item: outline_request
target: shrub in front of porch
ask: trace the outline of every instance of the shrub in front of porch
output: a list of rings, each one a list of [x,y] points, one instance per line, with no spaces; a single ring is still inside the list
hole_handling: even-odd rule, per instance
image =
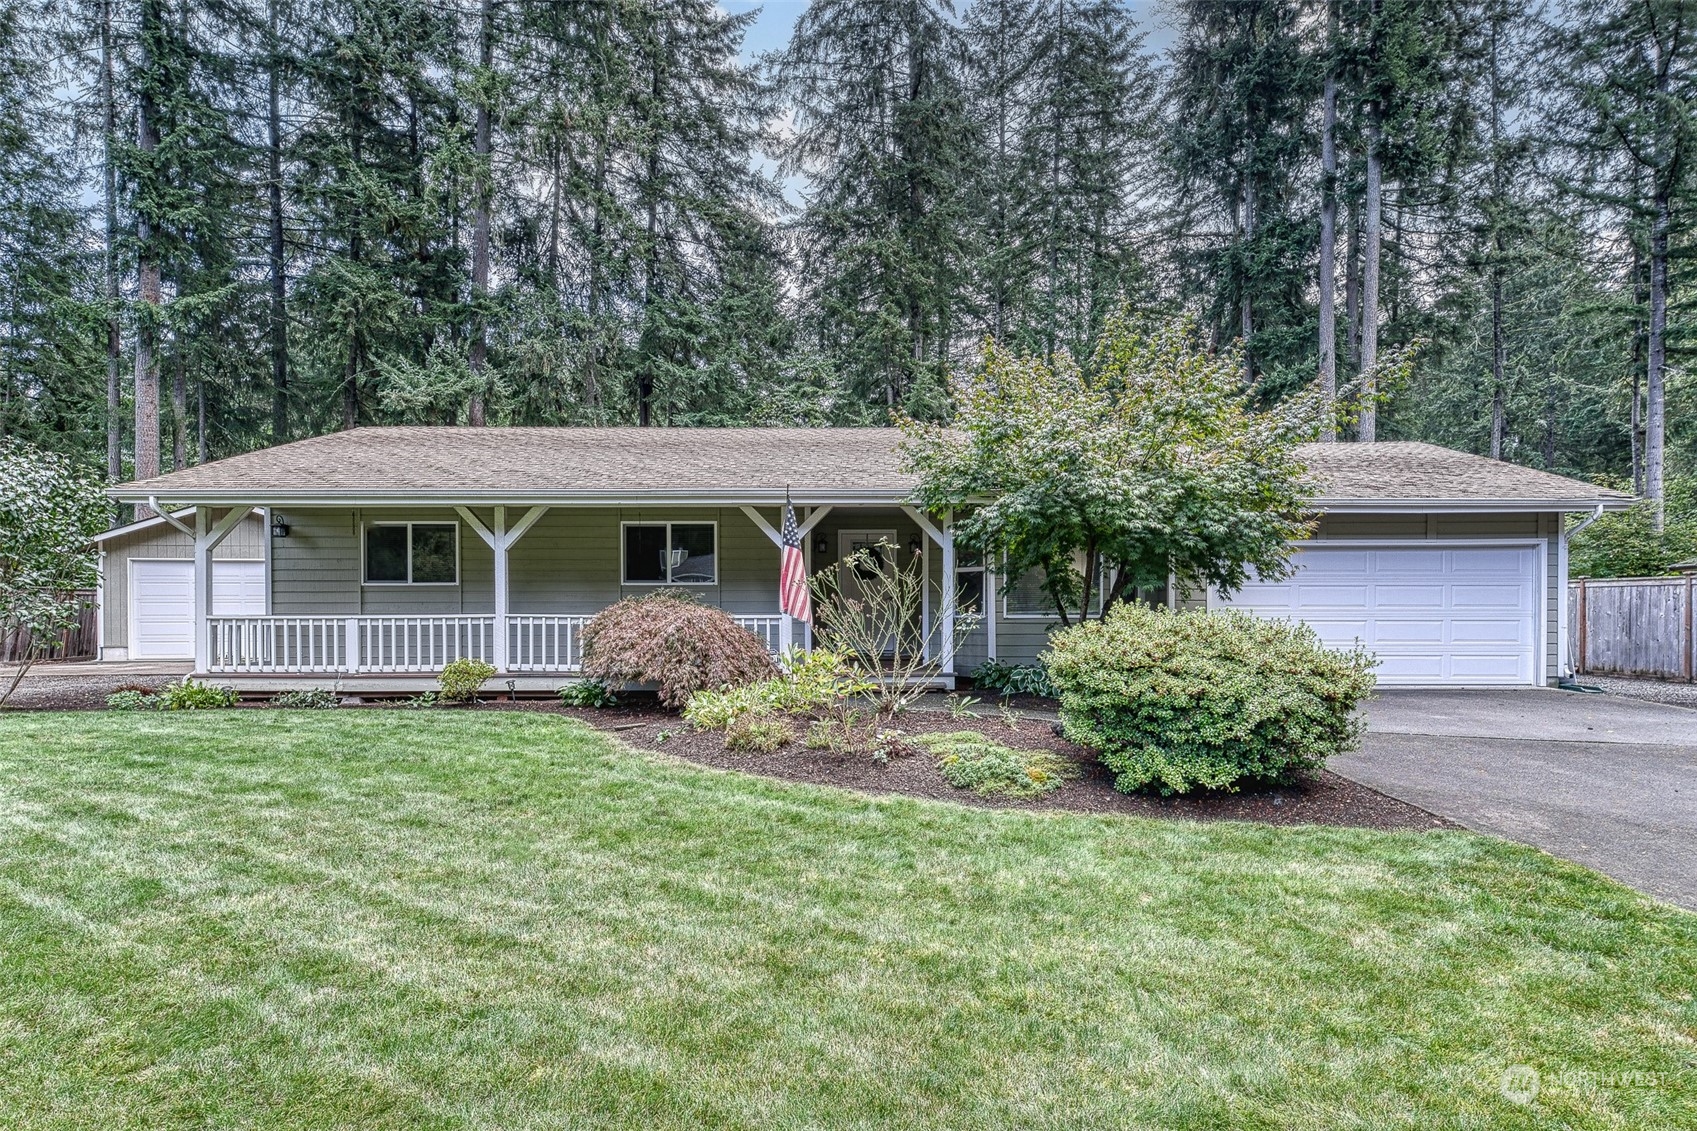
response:
[[[812,715],[823,713],[838,715],[852,702],[866,697],[877,689],[878,684],[853,664],[846,653],[819,648],[811,652],[795,652],[786,658],[786,670],[773,678],[731,689],[699,691],[691,696],[683,712],[684,719],[700,730],[728,730],[744,720],[780,714]]]
[[[721,610],[673,593],[661,592],[621,600],[594,617],[583,631],[583,676],[613,686],[629,683],[657,683],[660,703],[677,710],[684,707],[694,692],[738,687],[774,677],[778,669],[761,641]]]
[[[462,657],[444,666],[438,677],[439,697],[442,702],[461,703],[474,701],[483,685],[496,674],[496,667],[484,661]]]
[[[1322,766],[1326,758],[1353,747],[1362,729],[1355,709],[1374,689],[1373,656],[1358,648],[1348,651],[1326,649],[1309,625],[1257,618],[1238,611],[1173,611],[1122,602],[1101,621],[1082,623],[1057,634],[1043,660],[1060,699],[1065,736],[1097,751],[1122,793],[1154,788],[1164,795],[1202,789],[1234,791],[1246,784],[1282,782]]]

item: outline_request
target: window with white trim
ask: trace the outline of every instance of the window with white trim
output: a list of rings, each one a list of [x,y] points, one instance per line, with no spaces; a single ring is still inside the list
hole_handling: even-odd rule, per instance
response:
[[[1044,588],[1045,572],[1039,567],[1007,580],[1002,592],[1004,618],[1059,619],[1053,597]],[[1091,616],[1100,615],[1102,605],[1104,569],[1092,591]],[[1074,568],[1081,574],[1085,564],[1083,551],[1074,553]],[[1077,610],[1069,609],[1069,616]]]
[[[452,585],[458,583],[458,525],[453,523],[397,523],[370,523],[364,530],[364,583],[371,585]]]
[[[717,583],[716,554],[716,523],[650,523],[630,522],[623,524],[623,583],[630,585],[709,585]]]

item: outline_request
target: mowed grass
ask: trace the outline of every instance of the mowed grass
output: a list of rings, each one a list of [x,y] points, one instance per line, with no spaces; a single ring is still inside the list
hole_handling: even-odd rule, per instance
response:
[[[1396,834],[1004,812],[857,795],[703,770],[633,751],[567,719],[523,714],[245,711],[178,715],[0,715],[0,1125],[8,1128],[365,1127],[1671,1128],[1697,1123],[1697,917],[1658,906],[1595,874],[1514,845],[1463,833]],[[1544,1088],[1530,1105],[1505,1099],[1499,1081],[1516,1064],[1538,1069]]]

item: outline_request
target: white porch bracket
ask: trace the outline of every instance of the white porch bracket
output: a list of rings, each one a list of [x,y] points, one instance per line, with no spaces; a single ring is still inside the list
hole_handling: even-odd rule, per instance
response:
[[[742,505],[738,508],[762,531],[775,546],[782,548],[782,536],[780,531],[772,526],[753,505]],[[833,509],[831,505],[823,505],[813,509],[806,519],[798,524],[798,531],[805,547],[806,535]],[[793,617],[784,614],[780,629],[780,652],[788,653],[794,645],[795,635],[795,622]]]
[[[492,550],[494,561],[494,634],[492,644],[492,662],[499,672],[509,671],[509,551],[550,508],[544,505],[530,507],[509,529],[507,525],[507,507],[495,506],[493,527],[484,524],[468,506],[456,506],[455,511]]]

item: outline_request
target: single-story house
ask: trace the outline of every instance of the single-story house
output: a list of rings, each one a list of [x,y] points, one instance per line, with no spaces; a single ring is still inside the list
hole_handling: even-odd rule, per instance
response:
[[[102,536],[101,658],[192,662],[197,673],[238,685],[325,683],[407,686],[462,655],[488,660],[519,689],[555,686],[579,668],[581,629],[597,611],[624,596],[673,586],[724,609],[776,651],[810,644],[810,631],[778,612],[779,528],[786,491],[795,503],[811,570],[829,567],[868,543],[891,542],[904,562],[920,559],[936,590],[921,614],[935,628],[945,684],[987,659],[1031,663],[1058,622],[1033,578],[1005,579],[955,550],[951,517],[915,510],[894,429],[705,429],[370,427],[307,439],[115,487],[114,498],[150,506],[158,515]],[[1318,495],[1316,533],[1294,547],[1295,575],[1278,582],[1254,581],[1235,595],[1168,593],[1165,597],[1306,620],[1331,644],[1362,642],[1379,656],[1384,684],[1530,685],[1552,683],[1565,671],[1566,514],[1629,506],[1629,496],[1570,479],[1420,443],[1310,445],[1304,453]],[[954,594],[983,614],[969,632],[955,633]]]

